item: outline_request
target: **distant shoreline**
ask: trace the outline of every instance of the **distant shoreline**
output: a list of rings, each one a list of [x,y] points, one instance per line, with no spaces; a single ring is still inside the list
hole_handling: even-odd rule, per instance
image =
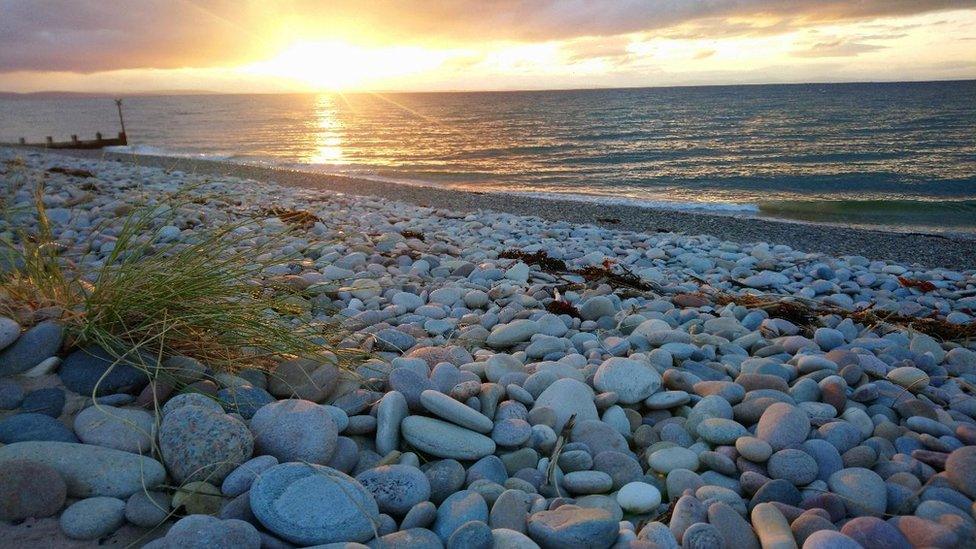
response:
[[[645,232],[678,232],[692,235],[705,234],[736,242],[764,242],[788,245],[798,250],[835,255],[860,255],[872,260],[888,260],[934,268],[939,267],[958,270],[976,270],[976,239],[964,236],[892,232],[832,225],[729,216],[695,212],[650,209],[631,205],[613,205],[495,193],[483,193],[431,187],[415,187],[383,181],[277,168],[246,165],[223,161],[91,151],[53,151],[49,153],[89,158],[96,158],[201,174],[225,175],[348,194],[373,196],[431,207],[467,212],[489,210],[582,224],[588,223],[618,230]],[[46,153],[42,148],[31,151]]]

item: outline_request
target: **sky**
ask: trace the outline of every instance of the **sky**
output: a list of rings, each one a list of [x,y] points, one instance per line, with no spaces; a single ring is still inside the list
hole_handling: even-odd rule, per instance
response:
[[[23,92],[47,90],[127,93],[180,90],[255,92],[359,90],[410,91],[534,89],[802,82],[928,80],[976,78],[976,0],[210,0],[0,0],[0,90]]]

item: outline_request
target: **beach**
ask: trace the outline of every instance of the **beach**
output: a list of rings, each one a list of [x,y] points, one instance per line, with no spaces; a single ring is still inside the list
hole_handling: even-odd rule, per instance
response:
[[[192,546],[204,533],[223,547],[297,547],[341,543],[386,547],[850,547],[958,546],[975,540],[976,456],[976,240],[963,236],[894,232],[427,187],[198,159],[0,148],[0,180],[5,191],[0,236],[24,250],[33,242],[82,279],[84,313],[38,299],[0,317],[0,540],[63,546],[89,539],[159,548]],[[253,342],[227,366],[172,352],[158,333],[137,365],[90,342],[74,344],[98,310],[85,299],[119,271],[197,245],[216,230],[227,254],[259,266],[246,272],[241,300],[282,293],[281,307],[261,306],[259,316],[297,333],[311,333],[320,351],[314,359],[280,351],[268,367],[263,347]],[[151,330],[179,309],[160,300],[158,312],[139,309],[138,324]],[[4,274],[18,273],[31,257],[0,256]],[[132,235],[126,229],[147,203],[154,213]]]
[[[546,220],[595,225],[611,229],[645,232],[674,232],[688,235],[707,234],[736,242],[764,242],[787,245],[801,250],[836,255],[860,255],[875,260],[889,260],[932,267],[976,269],[976,237],[966,234],[915,233],[893,230],[887,231],[847,227],[835,224],[801,223],[706,213],[653,209],[634,205],[537,198],[513,194],[464,191],[427,186],[416,186],[359,178],[336,176],[306,171],[254,166],[212,160],[124,154],[98,151],[73,151],[66,154],[85,158],[114,160],[191,173],[239,177],[305,188],[382,197],[424,206],[466,212],[488,210],[539,217]]]

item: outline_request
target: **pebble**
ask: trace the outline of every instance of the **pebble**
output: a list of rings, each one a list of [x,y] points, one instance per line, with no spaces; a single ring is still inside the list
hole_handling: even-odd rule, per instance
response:
[[[884,480],[876,473],[868,469],[854,467],[840,470],[830,476],[828,482],[831,491],[843,498],[850,516],[881,516],[885,512],[887,499],[887,490]]]
[[[144,453],[151,449],[155,436],[155,419],[153,415],[143,410],[120,408],[109,406],[96,405],[84,409],[75,417],[74,430],[83,443],[111,448],[134,453]]]
[[[797,446],[806,440],[810,430],[810,421],[808,415],[801,409],[784,402],[776,402],[769,406],[762,414],[756,427],[756,437],[768,443],[774,451]]]
[[[743,245],[707,236],[626,232],[491,212],[457,213],[353,195],[320,196],[314,191],[99,161],[56,157],[61,164],[96,170],[99,190],[71,209],[54,207],[56,237],[66,246],[96,238],[92,253],[79,255],[81,267],[97,266],[133,197],[155,197],[182,190],[207,199],[175,215],[159,233],[171,242],[190,242],[198,230],[241,219],[237,210],[216,206],[213,197],[229,194],[246,204],[272,203],[312,213],[322,221],[299,233],[284,233],[280,218],[261,218],[234,233],[240,247],[281,239],[283,245],[261,257],[277,263],[260,274],[300,289],[301,316],[283,315],[289,323],[342,323],[341,353],[373,352],[369,359],[340,359],[336,356],[284,361],[267,374],[249,364],[233,375],[187,357],[166,357],[162,362],[174,382],[149,385],[142,369],[125,365],[101,381],[110,357],[95,348],[36,353],[24,376],[0,382],[0,407],[21,408],[0,422],[34,422],[44,437],[76,433],[87,444],[29,441],[0,446],[0,468],[25,457],[61,478],[69,499],[106,496],[125,500],[129,522],[150,525],[166,518],[151,500],[190,513],[220,513],[221,519],[191,514],[150,546],[273,547],[324,542],[300,536],[326,536],[347,546],[540,546],[739,547],[854,546],[961,545],[976,529],[971,510],[976,401],[965,389],[976,380],[976,353],[969,342],[944,342],[896,324],[865,325],[835,312],[816,314],[813,334],[805,322],[777,318],[777,311],[716,301],[688,272],[696,272],[710,287],[734,297],[751,285],[770,295],[797,296],[850,311],[870,304],[878,311],[963,324],[972,317],[976,272],[904,266],[855,256],[831,257],[763,243]],[[574,269],[605,264],[653,280],[657,296],[624,293],[609,280],[581,284],[553,294],[554,279],[543,265],[498,257],[507,250],[547,254]],[[147,454],[146,441],[93,417],[99,408],[131,411],[144,420],[144,406],[161,404],[160,448],[171,475]],[[46,200],[58,207],[78,191],[74,179],[47,172]],[[20,327],[0,319],[0,357],[23,345]],[[194,460],[218,471],[205,483],[181,478]],[[51,155],[25,154],[27,169],[42,173]],[[904,286],[897,276],[933,282],[926,292]],[[187,431],[184,456],[171,449],[177,431]],[[171,503],[157,488],[183,484]],[[48,508],[55,517],[66,500],[55,495]],[[665,494],[672,512],[637,528],[660,513]],[[287,417],[268,420],[269,410],[290,408]],[[163,432],[173,416],[193,419]],[[365,514],[349,503],[348,494],[362,499]],[[27,205],[29,192],[11,198]]]
[[[661,377],[650,365],[631,359],[620,357],[612,357],[603,362],[595,373],[593,383],[594,387],[601,392],[615,392],[618,396],[619,402],[626,404],[634,404],[647,398],[661,387],[662,381]]]
[[[544,407],[552,409],[556,416],[556,422],[552,427],[557,433],[561,431],[571,416],[575,416],[575,421],[595,420],[599,419],[596,407],[593,402],[594,392],[588,385],[574,379],[564,378],[554,382],[541,393],[536,399],[533,410]]]
[[[315,464],[285,463],[269,468],[253,482],[249,495],[251,510],[264,527],[287,541],[304,546],[340,542],[363,542],[373,537],[373,521],[378,520],[379,512],[376,502],[368,491],[354,479],[334,469]]]
[[[175,480],[180,483],[198,480],[220,483],[231,471],[250,458],[254,448],[254,437],[243,422],[227,414],[196,406],[184,406],[171,412],[164,417],[159,430],[159,450],[166,467]]]
[[[90,347],[72,352],[62,362],[59,375],[64,386],[75,393],[85,396],[103,396],[118,393],[138,393],[150,380],[144,368],[154,366],[150,364],[144,366],[129,358],[125,361],[121,361],[100,347]],[[142,357],[145,361],[152,362],[152,358]]]
[[[404,439],[414,447],[428,454],[442,458],[465,460],[475,460],[494,453],[496,446],[492,439],[473,431],[443,421],[421,416],[409,416],[401,422],[401,433]]]
[[[50,321],[42,322],[27,330],[8,345],[0,345],[3,349],[0,353],[0,378],[26,372],[57,353],[61,346],[64,338],[64,330],[61,325]],[[13,328],[8,321],[3,329],[7,335],[3,337],[9,340]]]
[[[269,455],[263,455],[252,458],[238,466],[225,477],[221,486],[221,492],[224,496],[231,497],[235,497],[244,493],[249,490],[254,480],[261,474],[268,469],[279,464],[279,460],[275,456]]]
[[[94,540],[111,533],[118,529],[125,522],[125,502],[119,499],[111,497],[94,497],[81,500],[69,506],[60,517],[60,524],[63,531],[70,538],[82,540]]]
[[[627,484],[620,488],[616,496],[617,501],[621,507],[625,512],[637,514],[647,513],[655,509],[661,504],[662,498],[660,491],[655,487],[644,482],[636,481]]]
[[[7,444],[29,441],[42,441],[77,442],[78,440],[74,433],[62,423],[48,415],[33,413],[23,413],[0,419],[0,443]]]
[[[23,412],[36,413],[47,415],[56,418],[60,417],[64,409],[66,402],[65,392],[62,389],[55,387],[32,390],[24,396],[23,401],[20,406]]]
[[[166,492],[158,491],[138,491],[130,496],[125,504],[124,516],[127,521],[137,526],[145,528],[153,528],[164,522],[170,515],[171,498]]]
[[[463,490],[454,493],[444,500],[438,507],[435,520],[431,528],[442,541],[446,543],[457,530],[470,521],[488,522],[488,507],[482,496],[471,490]]]
[[[493,428],[493,422],[487,417],[452,398],[436,390],[426,390],[421,393],[420,398],[421,403],[426,410],[439,417],[462,427],[481,433],[490,433]]]
[[[699,465],[698,456],[691,450],[677,446],[674,447],[661,449],[654,452],[648,457],[648,464],[657,472],[665,474],[677,469],[684,469],[693,471],[698,469]]]
[[[250,422],[250,428],[254,435],[254,449],[260,454],[272,455],[282,463],[294,461],[322,464],[327,463],[335,450],[338,433],[338,429],[331,413],[326,407],[307,400],[289,399],[270,403],[257,410]]]
[[[530,537],[545,549],[553,549],[565,547],[609,547],[617,537],[618,523],[610,513],[601,509],[583,508],[570,505],[564,505],[552,511],[541,511],[533,514],[528,518],[527,527]]]
[[[144,546],[149,549],[165,549],[171,547],[202,549],[258,549],[263,546],[262,537],[253,525],[241,520],[233,519],[224,520],[210,516],[198,514],[193,514],[185,517],[176,522],[168,531],[165,537],[156,545],[151,544]]]
[[[17,340],[21,332],[21,326],[15,321],[7,317],[0,316],[0,351],[7,348]]]
[[[382,466],[364,471],[356,476],[356,480],[373,496],[381,512],[398,517],[406,515],[414,506],[429,499],[431,491],[430,481],[419,468],[395,464]]]
[[[0,461],[0,521],[18,521],[30,518],[41,518],[50,516],[58,512],[64,505],[67,493],[67,485],[57,470],[41,462],[21,460]]]
[[[25,390],[16,382],[9,379],[0,379],[0,410],[12,410],[21,406],[25,396]]]

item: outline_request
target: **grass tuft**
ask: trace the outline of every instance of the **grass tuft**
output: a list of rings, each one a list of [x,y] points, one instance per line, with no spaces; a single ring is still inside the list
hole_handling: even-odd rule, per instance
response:
[[[160,231],[189,200],[176,195],[134,210],[125,219],[117,233],[113,248],[98,265],[79,268],[79,251],[66,248],[56,241],[43,202],[43,186],[36,186],[32,223],[12,223],[14,237],[0,242],[14,259],[1,274],[0,311],[30,326],[40,314],[61,319],[75,345],[97,344],[119,359],[136,356],[151,357],[154,365],[171,356],[189,356],[218,371],[235,371],[243,367],[259,367],[269,370],[280,361],[299,357],[324,362],[330,359],[331,344],[338,339],[335,326],[309,323],[310,314],[302,304],[308,302],[292,288],[272,282],[265,274],[270,267],[296,259],[279,256],[280,242],[263,231],[244,246],[235,246],[242,236],[256,236],[254,220],[217,228],[197,230],[187,241],[167,242]]]

